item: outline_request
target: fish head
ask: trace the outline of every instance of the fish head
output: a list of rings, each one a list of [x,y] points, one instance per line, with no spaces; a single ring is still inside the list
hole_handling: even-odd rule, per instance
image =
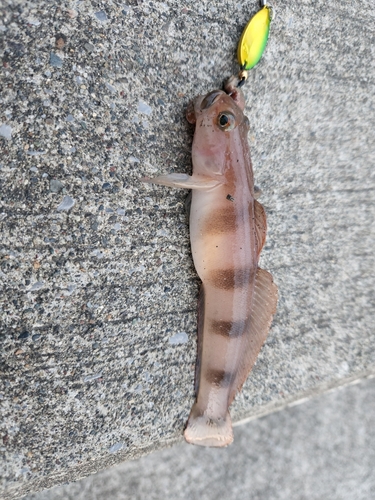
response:
[[[220,90],[214,90],[203,96],[198,96],[190,105],[187,110],[187,118],[190,123],[195,123],[195,131],[193,145],[193,158],[194,172],[198,174],[214,176],[219,176],[224,174],[230,162],[231,151],[240,147],[244,140],[247,143],[247,135],[249,127],[249,122],[238,103],[237,99]]]

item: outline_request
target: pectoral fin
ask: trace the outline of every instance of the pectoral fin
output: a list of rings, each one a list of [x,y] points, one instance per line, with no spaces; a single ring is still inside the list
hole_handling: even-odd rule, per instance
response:
[[[199,176],[190,176],[186,174],[182,173],[173,173],[169,174],[151,178],[144,177],[141,182],[150,183],[172,187],[177,188],[195,189],[206,190],[211,189],[219,185],[221,181],[209,177]]]
[[[270,273],[258,267],[256,275],[251,310],[249,315],[250,319],[248,331],[245,333],[246,337],[242,357],[229,399],[228,405],[231,404],[237,392],[239,392],[242,386],[254,365],[260,350],[268,335],[273,316],[275,314],[278,294],[278,290]]]

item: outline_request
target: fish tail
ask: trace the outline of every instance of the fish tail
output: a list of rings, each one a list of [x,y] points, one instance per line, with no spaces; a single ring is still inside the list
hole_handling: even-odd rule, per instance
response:
[[[189,443],[201,446],[216,447],[224,447],[232,443],[233,439],[233,432],[231,418],[228,410],[225,417],[213,418],[209,417],[205,412],[203,414],[199,409],[197,403],[195,403],[192,408],[184,434],[185,439]]]

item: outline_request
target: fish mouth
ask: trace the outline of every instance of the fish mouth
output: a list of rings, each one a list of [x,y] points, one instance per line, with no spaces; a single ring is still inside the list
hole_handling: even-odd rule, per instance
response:
[[[214,90],[206,95],[203,99],[200,105],[200,110],[202,111],[206,110],[214,104],[214,103],[224,92],[220,90]]]

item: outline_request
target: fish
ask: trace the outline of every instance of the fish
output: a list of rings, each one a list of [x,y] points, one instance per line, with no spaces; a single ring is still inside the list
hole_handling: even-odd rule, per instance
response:
[[[245,100],[242,90],[228,84],[224,90],[215,90],[197,98],[189,105],[186,115],[188,121],[195,125],[192,152],[193,171],[191,176],[185,173],[172,173],[142,180],[155,184],[192,190],[189,225],[192,255],[196,270],[202,282],[198,302],[198,324],[197,359],[195,377],[195,399],[184,432],[185,441],[192,444],[211,447],[225,447],[233,441],[233,431],[229,408],[248,376],[267,337],[276,308],[278,291],[271,274],[258,266],[260,253],[265,243],[267,227],[265,210],[256,198],[248,140],[249,120],[244,114]]]

